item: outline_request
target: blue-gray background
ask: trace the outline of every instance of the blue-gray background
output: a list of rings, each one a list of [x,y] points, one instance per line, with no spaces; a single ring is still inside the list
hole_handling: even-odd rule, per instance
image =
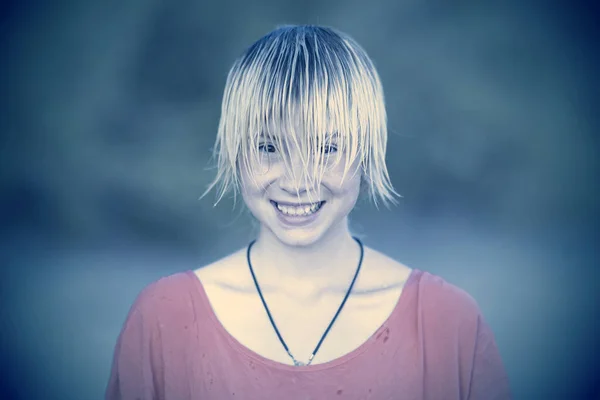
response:
[[[393,184],[405,198],[391,211],[362,204],[352,215],[353,227],[372,246],[415,268],[428,270],[467,290],[475,297],[495,332],[517,399],[586,399],[598,394],[598,249],[598,102],[597,10],[584,4],[547,2],[542,7],[525,2],[391,0],[307,2],[222,0],[209,5],[199,1],[105,1],[3,2],[1,12],[1,134],[0,206],[2,316],[0,377],[6,399],[101,399],[106,383],[115,341],[131,303],[142,287],[160,277],[204,264],[247,244],[251,234],[248,217],[234,214],[230,198],[213,210],[213,195],[197,201],[215,171],[206,169],[218,122],[223,84],[232,61],[245,47],[280,23],[315,23],[331,25],[351,34],[373,56],[384,83],[391,131],[388,159]]]

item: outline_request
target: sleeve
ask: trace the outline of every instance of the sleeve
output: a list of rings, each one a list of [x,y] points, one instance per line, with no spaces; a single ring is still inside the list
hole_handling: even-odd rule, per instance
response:
[[[477,333],[471,373],[470,387],[468,400],[510,400],[512,397],[510,391],[509,383],[499,351],[497,347],[493,333],[481,315],[480,315],[477,322]]]
[[[160,368],[157,357],[160,345],[157,318],[152,311],[152,285],[142,291],[131,308],[116,342],[109,380],[105,394],[105,400],[147,400],[158,399]]]

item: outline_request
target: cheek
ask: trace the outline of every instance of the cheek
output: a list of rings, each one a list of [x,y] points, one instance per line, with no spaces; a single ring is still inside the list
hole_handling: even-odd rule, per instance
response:
[[[355,160],[353,164],[349,168],[343,181],[342,182],[342,177],[344,174],[344,165],[342,164],[336,167],[334,171],[332,171],[332,176],[337,176],[337,185],[335,185],[339,192],[350,195],[360,191],[361,183],[363,174],[360,165],[359,160]]]
[[[251,194],[255,194],[264,191],[267,185],[268,177],[266,174],[257,174],[251,175],[247,170],[242,170],[239,175],[240,177],[240,184],[242,193]]]
[[[358,174],[355,176],[346,176],[346,179],[342,182],[341,176],[336,179],[331,181],[329,186],[334,193],[339,196],[353,196],[358,195],[361,185],[361,178]]]

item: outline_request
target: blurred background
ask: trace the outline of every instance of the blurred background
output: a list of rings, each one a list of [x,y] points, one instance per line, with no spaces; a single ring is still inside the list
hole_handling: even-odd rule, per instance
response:
[[[102,399],[109,373],[113,350],[126,313],[140,290],[160,277],[199,267],[246,245],[252,236],[249,218],[234,211],[231,197],[213,209],[214,194],[198,199],[214,175],[209,159],[217,128],[223,87],[231,63],[247,46],[281,23],[313,23],[333,26],[353,36],[374,59],[384,83],[390,127],[388,162],[393,185],[404,197],[390,210],[361,203],[352,216],[352,228],[371,246],[412,267],[429,271],[468,291],[477,300],[496,335],[516,399],[599,399],[599,286],[598,127],[598,7],[593,4],[515,1],[307,1],[303,2],[224,0],[210,4],[189,0],[57,1],[1,2],[0,211],[1,318],[4,326],[0,331],[2,399]]]

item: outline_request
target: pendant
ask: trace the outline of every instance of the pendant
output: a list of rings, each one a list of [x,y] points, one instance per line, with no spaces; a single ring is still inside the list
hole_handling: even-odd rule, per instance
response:
[[[298,361],[294,359],[293,362],[295,366],[306,366],[306,364],[302,362]]]

